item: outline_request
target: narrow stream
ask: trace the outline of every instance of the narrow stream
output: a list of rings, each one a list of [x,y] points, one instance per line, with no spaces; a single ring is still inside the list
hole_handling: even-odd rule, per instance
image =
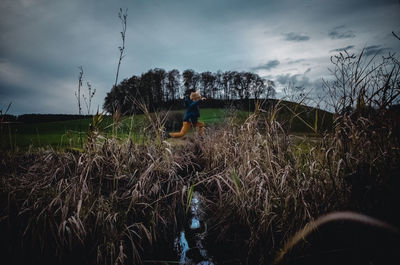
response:
[[[205,221],[205,213],[202,206],[203,201],[201,195],[196,191],[193,195],[190,207],[190,220],[180,232],[175,241],[175,249],[178,255],[180,264],[185,265],[191,265],[195,264],[200,265],[214,265],[211,258],[208,255],[208,253],[203,244],[205,236],[207,232],[207,225]]]

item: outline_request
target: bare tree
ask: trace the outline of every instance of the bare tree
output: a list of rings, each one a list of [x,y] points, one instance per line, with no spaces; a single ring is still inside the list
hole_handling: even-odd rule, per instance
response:
[[[334,66],[330,71],[334,78],[332,81],[324,80],[324,88],[329,96],[330,101],[329,103],[336,113],[352,113],[357,110],[366,109],[384,110],[397,103],[399,98],[400,93],[399,89],[400,65],[396,57],[390,54],[387,58],[383,58],[379,61],[375,60],[376,55],[369,59],[364,56],[364,49],[359,56],[351,55],[346,52],[332,57],[331,60]]]
[[[88,97],[86,97],[83,93],[82,96],[84,100],[88,115],[92,114],[91,113],[91,108],[92,98],[94,97],[96,90],[97,89],[93,89],[92,91],[92,87],[90,83],[88,81],[87,83],[88,93]]]
[[[121,22],[122,28],[121,34],[122,42],[122,46],[118,46],[120,53],[117,69],[115,82],[114,86],[117,86],[119,71],[122,59],[126,56],[124,54],[125,46],[126,34],[127,24],[127,8],[124,13],[121,7],[120,10],[118,14],[118,16]]]
[[[84,67],[80,66],[77,68],[80,70],[78,80],[78,89],[79,90],[75,91],[75,96],[77,100],[78,106],[78,112],[80,116],[82,114],[81,99],[81,91],[83,80],[83,68]],[[82,147],[83,143],[82,134],[81,135],[82,127],[81,122],[79,122],[79,134],[80,144]]]
[[[166,99],[174,101],[177,98],[179,97],[180,79],[180,74],[178,70],[177,69],[173,69],[167,73],[167,86],[166,84],[167,91],[167,95]]]
[[[83,68],[84,67],[80,66],[77,68],[81,71],[79,72],[78,85],[78,89],[79,90],[75,91],[75,97],[77,98],[78,108],[78,112],[80,116],[82,112],[81,103],[81,92],[83,76]]]
[[[276,89],[275,89],[276,87],[275,82],[271,80],[266,80],[266,87],[265,96],[266,94],[265,98],[269,99],[270,98],[274,98],[276,94]]]

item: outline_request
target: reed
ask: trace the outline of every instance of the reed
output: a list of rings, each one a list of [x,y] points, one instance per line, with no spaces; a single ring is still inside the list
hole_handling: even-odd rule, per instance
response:
[[[115,264],[140,263],[145,251],[149,252],[154,242],[164,237],[169,237],[177,225],[176,210],[183,207],[181,198],[186,195],[182,193],[185,182],[178,173],[191,165],[191,159],[186,159],[185,150],[170,151],[168,143],[162,143],[158,146],[133,144],[131,140],[121,141],[113,138],[95,142],[95,135],[92,131],[88,143],[83,152],[58,152],[50,150],[19,156],[3,156],[1,173],[1,227],[5,235],[1,242],[5,244],[9,239],[11,244],[3,247],[10,250],[10,256],[22,263],[33,258],[42,262],[56,261],[63,264]]]
[[[210,206],[212,214],[210,244],[215,247],[231,242],[229,247],[242,258],[240,262],[248,264],[268,264],[273,261],[274,253],[287,242],[293,242],[293,235],[308,223],[332,211],[352,209],[387,221],[394,224],[400,224],[394,213],[400,199],[397,193],[400,157],[399,132],[398,112],[392,107],[399,99],[399,63],[393,58],[386,58],[381,64],[373,65],[369,60],[364,64],[362,54],[358,57],[343,55],[336,57],[337,74],[344,70],[348,84],[342,86],[333,80],[329,88],[337,104],[333,132],[321,133],[318,141],[306,141],[300,144],[292,139],[276,119],[280,110],[285,107],[280,101],[268,111],[258,110],[242,124],[237,125],[231,123],[227,126],[208,133],[205,138],[202,148],[205,164],[203,179],[212,202]],[[345,99],[336,97],[337,90],[347,87],[352,91],[345,91]],[[318,128],[315,122],[306,125],[316,133]],[[294,110],[292,118],[298,118]],[[233,258],[228,255],[222,259]]]
[[[117,110],[114,114],[113,135],[108,135],[101,132],[102,114],[95,115],[88,131],[88,141],[81,151],[60,152],[49,148],[23,154],[0,153],[0,211],[1,247],[16,264],[34,263],[73,264],[139,264],[144,260],[157,260],[153,256],[171,246],[179,226],[184,220],[194,192],[199,190],[206,199],[209,250],[218,260],[233,264],[269,264],[274,261],[283,263],[292,246],[303,243],[300,239],[331,218],[330,212],[349,210],[366,214],[392,224],[397,230],[400,220],[395,211],[400,203],[398,192],[400,166],[400,129],[399,114],[395,107],[400,97],[398,85],[400,72],[398,61],[386,59],[379,67],[362,64],[362,54],[358,57],[336,56],[336,71],[347,71],[349,84],[326,83],[333,96],[338,96],[337,89],[351,87],[351,93],[345,95],[346,99],[336,97],[337,109],[332,131],[323,133],[317,123],[319,114],[314,110],[310,117],[315,117],[315,121],[300,120],[319,137],[312,140],[306,137],[301,140],[293,138],[277,120],[280,110],[289,108],[280,101],[264,111],[258,104],[254,113],[244,120],[232,117],[225,122],[208,129],[203,137],[190,136],[180,144],[174,145],[163,139],[168,113],[150,114],[143,105],[147,125],[142,132],[147,135],[142,142],[118,138],[122,117]],[[356,219],[361,216],[347,213],[339,218]],[[296,104],[291,121],[299,117]],[[158,259],[174,261],[168,256]],[[130,128],[136,127],[132,120]]]

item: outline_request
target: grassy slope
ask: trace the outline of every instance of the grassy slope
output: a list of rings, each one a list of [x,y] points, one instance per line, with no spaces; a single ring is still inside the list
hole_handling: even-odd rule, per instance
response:
[[[85,118],[87,119],[54,122],[26,124],[24,123],[8,125],[4,125],[1,140],[1,147],[10,148],[10,142],[13,147],[25,148],[31,145],[38,146],[45,146],[50,145],[54,147],[63,147],[70,146],[70,141],[74,147],[79,145],[79,131],[85,132],[82,135],[83,139],[86,139],[86,133],[91,122],[91,118]],[[122,136],[128,134],[130,130],[137,131],[144,124],[145,120],[144,115],[137,115],[123,119],[119,133]],[[200,120],[209,125],[221,122],[226,116],[227,112],[223,109],[201,109],[201,116]],[[112,117],[105,117],[103,123],[103,127],[106,132],[111,132],[112,130],[110,125],[112,122]],[[183,118],[184,110],[171,112],[171,114],[181,115]],[[241,115],[246,115],[246,113],[242,111]]]
[[[55,122],[41,123],[27,124],[23,123],[10,125],[6,127],[3,133],[4,139],[2,136],[1,143],[2,145],[9,146],[11,141],[12,144],[21,147],[32,145],[60,145],[63,139],[67,137],[67,135],[72,135],[77,134],[73,132],[78,132],[80,126],[82,129],[82,131],[86,131],[90,123],[90,119],[84,119],[80,120],[65,121]]]
[[[86,119],[65,121],[41,123],[22,123],[18,124],[4,125],[0,140],[0,147],[7,149],[18,147],[24,149],[30,146],[40,147],[50,145],[57,148],[74,147],[80,146],[80,131],[83,141],[85,141],[91,118]],[[235,111],[227,109],[214,109],[208,108],[200,110],[201,116],[199,120],[205,122],[207,126],[221,123],[228,117],[235,113],[241,122],[250,114],[246,111]],[[125,137],[130,133],[136,137],[135,139],[140,139],[140,135],[146,126],[146,121],[144,115],[133,115],[135,116],[124,118],[118,130],[119,137]],[[292,133],[299,133],[303,134],[312,132],[303,122],[296,118],[292,120],[293,114],[288,111],[282,103],[282,107],[277,117]],[[288,102],[283,102],[297,113],[302,112],[303,119],[312,126],[314,126],[315,114],[315,110],[309,111],[306,107],[301,107],[295,110],[296,106],[292,103]],[[184,114],[184,110],[178,111],[171,111],[169,120],[174,120],[174,124],[173,128],[166,128],[171,131],[179,130],[182,118]],[[318,128],[324,127],[326,130],[327,124],[332,124],[332,115],[326,112],[319,111],[318,122]],[[106,116],[102,124],[103,130],[107,133],[112,133],[112,117]],[[320,126],[323,120],[324,126]]]

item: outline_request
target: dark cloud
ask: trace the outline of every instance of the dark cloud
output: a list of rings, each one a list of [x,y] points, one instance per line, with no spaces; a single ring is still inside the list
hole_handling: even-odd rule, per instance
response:
[[[295,64],[306,61],[306,59],[298,59],[296,60],[290,60],[286,63],[289,64]]]
[[[268,71],[273,68],[277,67],[280,63],[280,61],[276,60],[271,60],[266,63],[266,64],[251,68],[253,71],[260,70],[266,70]]]
[[[398,29],[398,17],[393,6],[398,9],[397,0],[349,0],[345,1],[315,0],[299,1],[294,8],[292,0],[217,0],[188,1],[178,0],[113,0],[58,1],[50,0],[0,0],[0,103],[13,101],[13,113],[30,112],[76,112],[76,104],[74,96],[78,81],[78,66],[83,65],[85,84],[88,80],[96,89],[95,104],[101,106],[105,96],[114,82],[118,56],[118,47],[121,43],[120,34],[121,26],[117,16],[120,7],[128,9],[128,25],[126,43],[126,56],[122,62],[119,80],[143,73],[152,68],[159,67],[168,70],[175,68],[181,71],[190,68],[200,71],[210,71],[240,69],[250,66],[257,66],[261,58],[275,58],[251,69],[274,73],[276,68],[291,72],[304,71],[308,62],[313,68],[312,72],[304,72],[311,81],[327,73],[328,51],[349,45],[357,47],[374,44],[377,38],[382,46],[374,45],[366,47],[365,54],[372,54],[398,46],[398,41],[392,36],[385,39],[382,35]],[[323,42],[330,31],[332,39],[350,38],[363,31],[362,39],[354,38],[348,43]],[[277,78],[282,82],[289,80],[307,84],[307,79],[302,75],[282,75]],[[346,21],[347,25],[336,27],[339,21]],[[288,66],[297,70],[283,69]]]
[[[292,83],[296,81],[299,75],[297,74],[298,75],[285,74],[281,74],[283,75],[279,75],[275,76],[275,79],[278,83],[282,85],[286,85],[290,83]]]
[[[0,109],[11,103],[10,113],[18,115],[28,113],[55,113],[76,114],[78,110],[74,97],[72,93],[67,92],[67,87],[62,87],[55,85],[53,87],[49,86],[44,89],[33,89],[27,85],[9,84],[5,85],[1,83],[0,98]]]
[[[364,48],[364,55],[367,56],[371,56],[381,54],[385,52],[387,50],[381,45],[372,45]]]
[[[309,36],[300,34],[298,33],[291,32],[289,33],[284,34],[285,38],[285,40],[290,41],[300,42],[303,41],[307,41],[311,38]]]
[[[349,50],[354,48],[356,46],[352,45],[351,45],[344,47],[331,50],[329,51],[332,52],[340,52]]]
[[[32,93],[32,91],[26,87],[17,86],[12,84],[2,84],[0,92],[0,96],[2,99],[7,98],[14,98],[22,97],[28,95]]]
[[[321,98],[326,97],[326,95],[323,95],[322,86],[322,80],[319,78],[314,80],[305,75],[312,70],[309,67],[304,74],[293,74],[287,73],[289,74],[278,75],[271,79],[276,81],[279,87],[283,88],[283,91],[279,92],[278,95],[283,97],[287,96],[292,97],[300,96],[300,99],[304,97],[297,93],[306,93],[306,97],[313,100],[307,100],[307,104],[315,104],[319,102]]]
[[[281,85],[283,86],[287,86],[292,85],[296,87],[301,87],[309,89],[310,88],[314,88],[318,86],[319,86],[319,80],[312,80],[308,77],[305,75],[312,70],[310,68],[306,70],[304,74],[292,74],[288,73],[288,74],[277,75],[272,79],[277,82]]]
[[[342,25],[342,26],[335,27],[332,31],[329,32],[329,35],[331,39],[344,39],[357,37],[356,36],[354,32],[355,31],[350,30],[346,30],[346,26]]]

